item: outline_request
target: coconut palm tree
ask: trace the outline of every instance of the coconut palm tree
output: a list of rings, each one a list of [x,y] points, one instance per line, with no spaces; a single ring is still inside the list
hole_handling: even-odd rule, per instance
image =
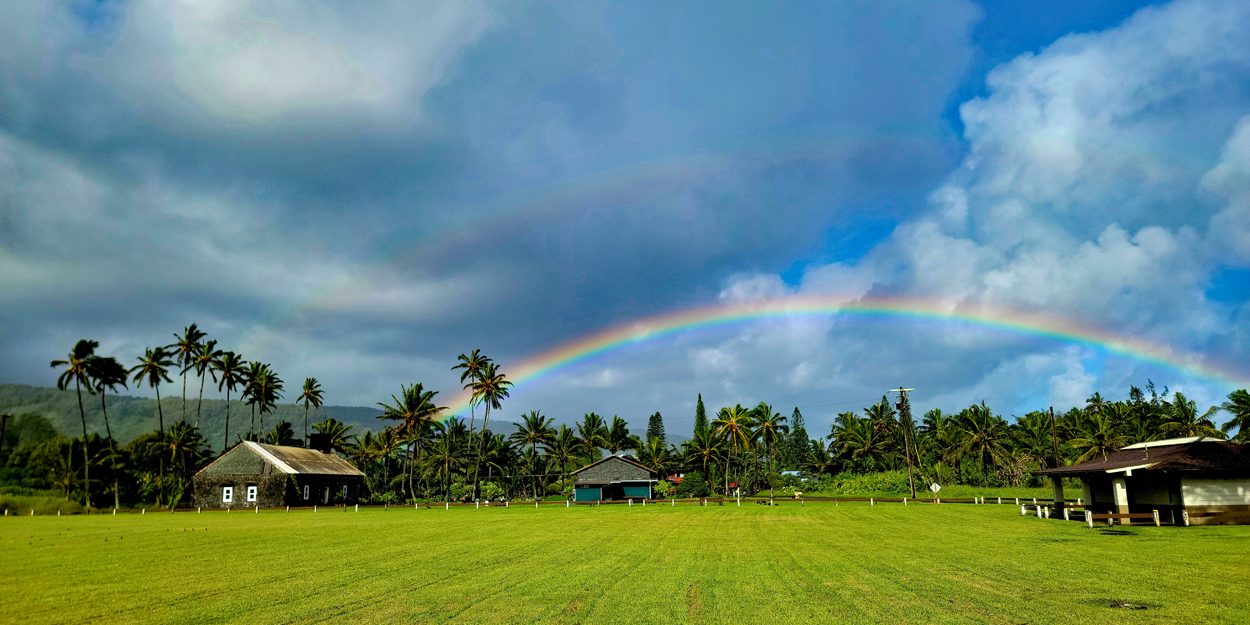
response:
[[[223,453],[229,446],[230,408],[230,395],[237,388],[246,386],[248,379],[243,358],[235,352],[227,351],[222,353],[214,362],[213,366],[218,376],[218,391],[225,390],[226,394],[226,409],[223,439]]]
[[[492,362],[490,358],[481,353],[480,349],[475,349],[469,354],[460,354],[457,358],[459,363],[452,367],[451,371],[461,370],[459,381],[465,390],[472,390],[474,383],[480,379],[485,368]],[[470,398],[471,417],[469,429],[471,435],[475,425],[475,407],[481,398],[474,391]]]
[[[562,479],[567,478],[569,471],[569,465],[579,457],[580,442],[573,430],[566,425],[562,425],[552,436],[551,440],[544,444],[544,450],[547,456],[561,468]]]
[[[483,368],[478,378],[472,386],[472,393],[484,404],[483,434],[488,433],[489,414],[492,409],[501,409],[502,401],[509,396],[509,390],[514,384],[506,378],[505,374],[499,371],[495,363],[489,362]],[[485,442],[483,438],[479,443],[478,464],[475,468],[474,485],[474,499],[480,498],[480,471]]]
[[[675,454],[673,449],[658,437],[651,437],[646,442],[641,444],[638,450],[638,461],[660,474],[661,479],[665,478],[672,467]]]
[[[995,414],[983,402],[971,406],[960,413],[955,426],[959,440],[955,453],[960,457],[971,456],[975,458],[983,476],[987,464],[992,466],[1007,454],[1008,430],[1005,420]]]
[[[724,494],[729,494],[729,473],[736,448],[741,453],[749,447],[752,439],[752,434],[750,426],[750,412],[739,404],[732,407],[723,407],[718,413],[717,417],[711,424],[713,432],[716,436],[726,441],[728,450],[725,461]]]
[[[1222,426],[1222,431],[1226,433],[1235,428],[1237,432],[1233,439],[1239,441],[1250,442],[1250,393],[1245,389],[1238,389],[1229,394],[1226,401],[1219,408],[1231,414],[1233,418]]]
[[[1159,428],[1169,436],[1183,437],[1205,436],[1223,438],[1224,434],[1215,425],[1212,418],[1221,408],[1217,406],[1212,407],[1200,415],[1197,410],[1196,403],[1186,397],[1179,391],[1174,394],[1174,398],[1168,407],[1166,420]]]
[[[171,383],[172,381],[168,374],[168,369],[175,364],[163,347],[146,348],[144,356],[138,357],[139,364],[133,367],[128,372],[133,375],[133,381],[138,385],[145,381],[155,391],[158,411],[158,427],[160,432],[164,432],[164,423],[159,388],[162,382]]]
[[[329,447],[334,450],[346,453],[355,445],[356,435],[351,433],[353,426],[332,418],[328,418],[312,426],[314,431],[325,436]]]
[[[193,367],[196,356],[199,352],[201,346],[200,341],[207,335],[199,330],[194,322],[185,328],[181,336],[174,334],[176,342],[164,347],[181,367],[182,385],[182,421],[186,422],[186,379],[188,370]]]
[[[296,437],[291,423],[287,421],[282,421],[270,432],[262,437],[262,442],[272,445],[287,446],[293,446],[299,441]]]
[[[261,392],[261,381],[265,374],[266,365],[258,361],[251,361],[247,365],[243,373],[244,380],[242,397],[251,410],[251,418],[247,438],[250,440],[254,438],[257,431],[256,424],[256,408],[260,401],[259,396]]]
[[[59,390],[66,390],[72,381],[77,395],[83,434],[83,489],[86,508],[90,511],[89,467],[90,463],[87,448],[87,427],[84,406],[82,400],[82,387],[87,387],[88,392],[92,394],[91,372],[92,360],[96,357],[94,351],[100,344],[96,341],[83,339],[78,341],[65,360],[55,360],[50,363],[52,368],[65,367],[58,379],[57,386]]]
[[[614,415],[612,423],[608,428],[604,436],[603,441],[605,449],[611,454],[615,455],[621,451],[639,448],[641,443],[637,437],[630,434],[627,422],[618,416]]]
[[[116,391],[116,385],[126,387],[127,371],[115,358],[96,356],[88,361],[88,372],[93,382],[96,391],[100,394],[102,412],[109,444],[109,450],[114,480],[113,487],[115,508],[120,507],[118,464],[118,454],[107,413],[106,396],[108,390]]]
[[[607,428],[602,418],[594,412],[584,414],[581,422],[577,424],[577,434],[583,454],[588,460],[594,460],[600,456],[600,449],[606,447]]]
[[[708,476],[708,465],[714,466],[724,459],[724,442],[714,434],[710,427],[695,429],[693,438],[683,443],[685,462],[689,465],[699,465],[703,475]]]
[[[415,498],[415,490],[413,484],[414,462],[418,440],[446,408],[436,405],[434,399],[438,391],[425,391],[421,383],[416,383],[410,386],[401,386],[401,396],[392,395],[393,404],[379,403],[384,413],[378,419],[398,421],[400,436],[408,441],[410,449],[406,469],[410,496]]]
[[[433,472],[435,479],[442,483],[444,500],[448,500],[450,496],[450,490],[451,476],[461,468],[464,462],[463,437],[445,433],[434,438],[424,454],[426,467]]]
[[[193,358],[192,364],[201,381],[197,403],[197,409],[195,426],[198,430],[201,426],[201,413],[204,387],[207,378],[211,376],[216,383],[214,364],[224,353],[216,348],[217,340],[210,340],[200,345]]]
[[[264,415],[271,411],[282,398],[282,391],[284,387],[284,382],[271,368],[269,364],[263,364],[260,369],[259,376],[251,381],[255,388],[253,397],[256,403],[256,408],[260,418],[259,422],[260,432],[264,430]]]
[[[310,377],[305,379],[302,392],[295,402],[297,404],[304,403],[304,444],[306,448],[309,444],[308,437],[308,413],[309,405],[318,410],[323,403],[323,393],[317,378]]]
[[[1080,453],[1075,462],[1079,463],[1098,457],[1105,460],[1109,454],[1123,447],[1126,443],[1126,438],[1115,426],[1111,418],[1100,412],[1087,415],[1077,426],[1074,437],[1068,440],[1068,444]]]
[[[764,444],[767,466],[768,480],[771,487],[773,476],[773,452],[777,444],[785,442],[785,435],[790,431],[786,424],[787,418],[776,411],[768,404],[762,402],[753,410],[754,432],[755,438]]]
[[[553,439],[555,433],[552,427],[553,420],[544,416],[538,411],[531,411],[522,417],[522,422],[516,431],[509,436],[510,440],[519,445],[529,445],[531,460],[537,457],[537,448],[540,444],[545,445]],[[530,469],[533,480],[533,486],[535,499],[539,498],[539,482],[535,465],[531,464]]]

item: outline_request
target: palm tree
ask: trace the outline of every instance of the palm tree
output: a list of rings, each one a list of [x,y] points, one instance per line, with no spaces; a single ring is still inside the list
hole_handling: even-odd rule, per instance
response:
[[[615,414],[611,425],[607,430],[603,438],[604,447],[609,451],[609,453],[614,455],[623,450],[636,449],[640,448],[640,442],[636,436],[632,436],[629,431],[627,422]]]
[[[116,446],[107,413],[106,396],[108,390],[116,391],[116,385],[126,387],[127,371],[115,358],[96,356],[88,361],[88,372],[94,384],[96,390],[100,395],[103,418],[109,443],[109,449],[113,472],[114,482],[113,487],[115,508],[120,507],[119,482]]]
[[[469,354],[460,354],[457,358],[459,363],[451,368],[452,372],[461,368],[460,382],[466,390],[472,389],[475,382],[480,379],[485,368],[492,362],[490,358],[481,353],[480,349],[475,349]],[[473,433],[475,422],[475,407],[481,398],[474,391],[470,399],[471,416],[469,434]]]
[[[356,436],[350,432],[354,427],[330,417],[313,425],[313,430],[318,433],[324,435],[330,448],[345,453],[353,447]]]
[[[830,452],[829,447],[817,440],[810,440],[806,456],[804,460],[804,467],[809,470],[819,475],[827,472],[834,465],[834,459]]]
[[[219,393],[224,387],[226,394],[226,409],[223,440],[223,453],[229,446],[230,404],[230,394],[238,387],[246,387],[248,379],[244,365],[243,358],[235,352],[225,351],[214,362],[213,366],[219,376],[218,389]]]
[[[253,393],[253,398],[260,416],[260,431],[264,431],[264,417],[267,412],[271,411],[282,398],[282,391],[284,387],[284,382],[266,363],[260,366],[259,376],[248,381],[254,386]]]
[[[529,445],[531,458],[537,457],[537,446],[541,444],[545,445],[553,440],[554,434],[552,427],[552,419],[544,416],[538,411],[531,411],[527,414],[523,415],[521,424],[517,431],[511,434],[509,439],[519,445]],[[531,473],[534,477],[533,482],[535,500],[539,498],[538,491],[539,481],[534,466],[530,465]]]
[[[1233,418],[1222,426],[1222,430],[1226,433],[1236,427],[1237,433],[1232,439],[1245,442],[1250,442],[1250,392],[1244,389],[1238,389],[1229,394],[1226,401],[1219,408],[1231,414]]]
[[[724,492],[727,496],[729,492],[729,468],[732,462],[734,449],[745,451],[750,445],[752,437],[750,426],[750,412],[740,405],[736,405],[732,407],[723,407],[719,412],[717,418],[711,424],[714,434],[727,442],[729,451],[725,461]]]
[[[287,446],[294,446],[298,441],[295,435],[292,425],[289,421],[281,421],[274,429],[261,438],[261,442],[272,445]]]
[[[171,468],[180,486],[174,494],[178,495],[165,503],[172,508],[180,498],[191,478],[191,474],[201,461],[209,456],[207,446],[198,429],[184,422],[179,422],[171,426],[159,443],[169,458]]]
[[[1118,431],[1111,418],[1102,413],[1094,413],[1087,416],[1077,427],[1076,436],[1068,440],[1068,444],[1081,453],[1076,459],[1078,463],[1086,461],[1098,456],[1105,460],[1109,454],[1126,445],[1126,439],[1123,434]]]
[[[993,413],[984,402],[971,406],[960,413],[956,424],[959,440],[956,452],[960,457],[970,455],[975,457],[983,476],[987,462],[992,466],[1007,454],[1008,431],[1006,421]]]
[[[414,471],[413,463],[416,453],[417,440],[447,407],[436,406],[434,399],[438,391],[425,391],[421,383],[416,383],[411,386],[401,386],[401,393],[399,397],[392,395],[393,404],[378,403],[384,413],[378,419],[399,421],[400,435],[409,442],[410,452],[406,462],[410,496],[415,498],[412,475]]]
[[[323,403],[323,393],[317,378],[310,377],[305,379],[302,392],[295,402],[296,404],[303,403],[305,408],[304,413],[304,444],[306,448],[309,445],[308,436],[308,409],[310,405],[318,410]]]
[[[490,411],[501,408],[502,400],[509,396],[509,390],[513,385],[492,361],[484,366],[480,375],[473,385],[473,394],[485,405],[483,425],[483,433],[488,432],[488,423]],[[479,441],[478,466],[475,467],[474,486],[474,500],[478,499],[480,494],[480,466],[485,443],[484,439]]]
[[[216,374],[213,365],[224,353],[216,348],[217,340],[210,340],[200,346],[193,358],[192,363],[201,382],[197,403],[196,424],[198,430],[201,426],[201,413],[203,394],[206,378],[211,376],[216,383]]]
[[[1185,397],[1179,390],[1174,395],[1174,400],[1170,404],[1167,411],[1167,419],[1161,426],[1161,430],[1171,436],[1183,437],[1206,436],[1223,438],[1223,432],[1216,428],[1212,418],[1221,408],[1217,406],[1212,407],[1200,415],[1197,410],[1195,402]]]
[[[145,381],[155,390],[158,412],[158,425],[160,433],[164,433],[163,411],[161,404],[159,389],[161,382],[171,383],[172,381],[168,374],[168,369],[175,364],[163,347],[146,348],[144,356],[138,358],[139,364],[133,367],[128,371],[133,375],[133,380],[137,385]]]
[[[250,361],[243,373],[244,383],[242,396],[251,409],[251,419],[247,438],[252,439],[257,431],[255,414],[257,405],[260,401],[261,381],[265,374],[266,365],[258,361]]]
[[[91,374],[91,363],[95,356],[94,351],[100,344],[96,341],[81,339],[75,345],[73,349],[65,360],[55,360],[51,362],[51,368],[64,367],[65,369],[58,378],[57,388],[66,391],[71,380],[76,390],[82,426],[84,444],[83,449],[83,488],[86,509],[90,512],[89,467],[90,463],[87,450],[87,428],[84,408],[81,394],[83,385],[87,387],[89,393],[92,393]]]
[[[544,446],[545,453],[561,468],[562,479],[567,477],[569,470],[569,463],[577,459],[579,453],[580,442],[572,429],[565,425],[561,425],[559,429]]]
[[[175,334],[176,342],[165,347],[171,354],[182,368],[182,421],[186,422],[186,373],[194,364],[195,358],[200,350],[200,341],[207,335],[199,330],[195,322],[185,328],[182,336]]]
[[[693,438],[683,444],[685,451],[685,460],[687,464],[698,464],[701,468],[703,475],[707,478],[709,464],[714,466],[724,458],[723,450],[724,446],[722,441],[707,427],[695,429]]]
[[[651,437],[638,448],[638,460],[643,464],[649,467],[660,475],[660,479],[664,479],[669,473],[674,455],[673,450],[660,437]]]
[[[426,451],[425,458],[426,466],[433,471],[435,478],[442,482],[444,500],[450,499],[450,491],[451,475],[459,470],[463,464],[463,446],[461,437],[444,433],[434,439]]]
[[[600,454],[600,449],[606,447],[606,440],[607,428],[602,418],[594,412],[584,414],[581,422],[577,424],[577,433],[580,445],[585,457],[592,460],[598,458]]]
[[[771,487],[773,476],[773,454],[774,446],[785,441],[785,435],[790,431],[786,424],[787,418],[776,412],[767,404],[762,401],[754,410],[754,436],[764,444],[767,464],[768,479]]]
[[[141,384],[145,379],[149,386],[155,390],[158,413],[158,430],[163,438],[165,431],[162,405],[159,390],[161,382],[172,383],[167,370],[175,364],[163,347],[146,348],[144,356],[138,358],[139,364],[131,368],[129,372],[134,374],[133,381],[137,384]],[[158,454],[158,501],[164,501],[164,454]]]

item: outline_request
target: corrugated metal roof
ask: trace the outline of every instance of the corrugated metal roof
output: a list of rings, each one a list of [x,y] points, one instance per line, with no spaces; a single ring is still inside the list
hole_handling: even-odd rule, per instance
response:
[[[1250,446],[1207,438],[1203,439],[1181,439],[1185,442],[1154,446],[1132,445],[1108,455],[1105,460],[1091,461],[1070,466],[1036,471],[1038,475],[1074,476],[1142,469],[1177,472],[1200,473],[1235,476],[1240,475],[1250,475]]]
[[[271,463],[277,470],[290,474],[341,475],[363,476],[363,473],[346,460],[331,453],[324,453],[318,450],[295,447],[270,445],[245,441],[247,447]]]

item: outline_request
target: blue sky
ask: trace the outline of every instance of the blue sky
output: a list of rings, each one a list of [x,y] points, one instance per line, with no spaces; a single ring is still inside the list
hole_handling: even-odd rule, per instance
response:
[[[450,396],[455,355],[479,347],[504,366],[591,332],[675,309],[795,295],[823,295],[851,302],[883,295],[927,298],[960,310],[1000,307],[1050,314],[1160,344],[1196,362],[1243,364],[1250,353],[1250,225],[1250,55],[1243,43],[1250,12],[1236,1],[989,3],[946,0],[931,2],[785,3],[379,3],[369,8],[298,3],[30,2],[0,6],[0,244],[0,381],[51,385],[49,362],[85,336],[127,361],[196,321],[225,347],[273,364],[293,387],[306,375],[320,378],[330,403],[370,405],[417,380]],[[914,406],[952,411],[984,399],[1004,415],[1081,403],[1093,391],[1117,398],[1149,378],[1211,404],[1232,390],[1229,384],[1077,346],[951,325],[796,318],[683,334],[599,356],[518,387],[504,416],[536,409],[565,422],[592,410],[642,423],[656,409],[678,430],[689,424],[697,392],[712,405],[769,401],[786,413],[796,404],[821,432],[835,415],[903,382],[917,388]]]

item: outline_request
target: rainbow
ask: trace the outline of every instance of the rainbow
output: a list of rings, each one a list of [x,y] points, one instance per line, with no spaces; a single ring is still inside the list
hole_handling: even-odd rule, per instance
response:
[[[959,323],[1026,336],[1038,337],[1083,346],[1188,373],[1234,389],[1245,386],[1250,376],[1195,354],[1182,352],[1163,345],[1119,334],[1062,317],[981,305],[964,307],[947,300],[879,297],[855,300],[840,296],[795,296],[776,299],[728,303],[675,310],[631,321],[585,335],[524,359],[503,369],[515,386],[522,386],[583,361],[624,347],[696,329],[739,324],[773,318],[829,318],[846,316]],[[462,390],[455,395],[444,419],[469,413],[470,395]]]

